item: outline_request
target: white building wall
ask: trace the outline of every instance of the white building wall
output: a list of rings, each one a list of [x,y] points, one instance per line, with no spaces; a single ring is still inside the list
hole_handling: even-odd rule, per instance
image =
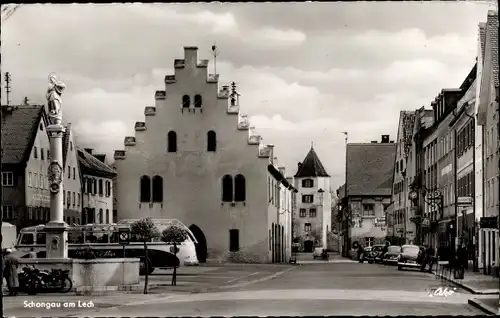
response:
[[[483,156],[482,141],[483,137],[482,126],[476,125],[475,128],[475,180],[474,178],[475,186],[475,219],[479,221],[479,219],[483,214],[483,166]],[[476,89],[474,111],[474,116],[476,119],[480,102],[480,94],[482,78],[483,66],[483,61],[480,40],[478,36],[477,47],[477,62]]]
[[[50,164],[50,147],[49,138],[46,131],[44,120],[41,120],[38,127],[35,139],[25,171],[25,177],[27,181],[25,185],[26,201],[26,205],[28,208],[28,220],[44,221],[40,223],[45,223],[45,221],[49,221],[49,213],[40,209],[34,209],[34,207],[40,207],[46,209],[50,208],[50,197],[48,177],[48,168]]]
[[[102,195],[99,194],[99,190],[94,193],[88,193],[85,191],[83,195],[83,208],[95,209],[93,218],[94,218],[96,224],[104,224],[112,222],[113,212],[113,193],[112,178],[105,178],[83,174],[83,178],[86,178],[86,180],[95,179],[98,186],[100,180],[102,180],[104,189]],[[109,196],[106,193],[106,182],[111,183],[110,188],[111,190]]]

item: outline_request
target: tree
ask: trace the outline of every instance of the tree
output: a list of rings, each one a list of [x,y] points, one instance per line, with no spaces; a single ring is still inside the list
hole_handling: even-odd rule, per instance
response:
[[[163,230],[161,240],[167,243],[173,244],[173,250],[176,255],[178,252],[177,245],[180,244],[186,240],[188,236],[186,230],[176,225],[172,225],[167,228]],[[176,285],[176,278],[177,270],[176,272],[177,264],[174,264],[174,268],[171,285],[174,286]]]
[[[144,244],[144,267],[145,277],[144,294],[148,294],[148,279],[150,262],[148,256],[147,242],[150,242],[154,239],[159,237],[159,231],[152,219],[148,217],[139,220],[135,222],[131,225],[131,234]]]

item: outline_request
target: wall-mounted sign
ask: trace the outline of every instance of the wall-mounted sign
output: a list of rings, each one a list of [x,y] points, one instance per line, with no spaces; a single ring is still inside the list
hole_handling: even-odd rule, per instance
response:
[[[32,200],[35,201],[50,202],[50,197],[49,195],[37,194],[33,194],[32,196]]]
[[[480,228],[483,229],[497,229],[498,227],[498,221],[497,217],[481,217],[480,220]]]
[[[374,225],[377,227],[384,227],[386,226],[386,222],[385,218],[375,218],[374,221]]]
[[[464,196],[462,197],[458,197],[457,200],[457,205],[460,206],[471,206],[473,202],[473,198],[469,196]]]

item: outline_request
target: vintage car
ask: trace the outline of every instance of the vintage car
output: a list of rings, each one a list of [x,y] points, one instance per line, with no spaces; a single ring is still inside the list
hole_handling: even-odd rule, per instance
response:
[[[365,263],[363,262],[367,261],[367,257],[371,251],[372,249],[372,247],[365,247],[361,253],[358,260],[359,260],[360,263]]]
[[[404,268],[409,268],[420,269],[421,265],[423,252],[421,247],[417,245],[403,245],[397,261],[398,270],[402,270]]]
[[[384,250],[384,245],[374,245],[371,249],[371,251],[365,256],[365,260],[369,263],[371,264],[377,261],[377,259],[381,260],[381,255],[383,254]]]
[[[398,259],[399,255],[401,252],[401,246],[394,245],[390,245],[392,246],[389,246],[387,252],[383,255],[382,259],[382,263],[386,265],[395,265],[398,263]]]

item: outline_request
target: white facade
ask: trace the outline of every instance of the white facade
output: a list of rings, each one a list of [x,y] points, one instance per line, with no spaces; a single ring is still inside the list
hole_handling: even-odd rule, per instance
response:
[[[71,125],[66,126],[65,139],[65,144],[63,148],[65,152],[66,150],[64,164],[64,179],[63,183],[64,203],[64,221],[69,224],[81,224],[82,200],[81,194],[82,190],[80,171],[78,162],[77,151],[71,131]]]
[[[84,185],[86,189],[88,183],[92,183],[92,192],[83,191],[83,208],[90,212],[90,216],[87,211],[87,223],[104,224],[113,223],[113,202],[113,195],[112,178],[106,178],[85,174],[83,174]],[[102,183],[102,191],[100,190]]]
[[[474,181],[475,185],[475,219],[478,220],[483,216],[483,166],[482,168],[483,150],[482,146],[483,132],[481,126],[475,125],[475,177]],[[477,118],[479,108],[483,66],[483,51],[481,42],[484,41],[485,24],[481,23],[479,26],[479,34],[477,44],[477,65],[476,82],[475,86],[476,90],[474,106],[474,117]]]
[[[315,246],[321,246],[327,248],[327,234],[331,229],[331,218],[332,202],[330,192],[330,177],[307,177],[303,178],[294,178],[295,186],[299,192],[297,194],[297,209],[295,213],[294,225],[296,225],[297,236],[302,238],[303,241],[313,241]],[[309,199],[312,195],[312,201]]]
[[[50,197],[48,177],[48,168],[50,164],[50,147],[49,138],[46,129],[46,125],[44,120],[40,120],[39,126],[36,135],[26,167],[25,174],[26,186],[25,190],[26,196],[25,200],[28,211],[27,216],[28,222],[35,222],[44,223],[50,221]]]

